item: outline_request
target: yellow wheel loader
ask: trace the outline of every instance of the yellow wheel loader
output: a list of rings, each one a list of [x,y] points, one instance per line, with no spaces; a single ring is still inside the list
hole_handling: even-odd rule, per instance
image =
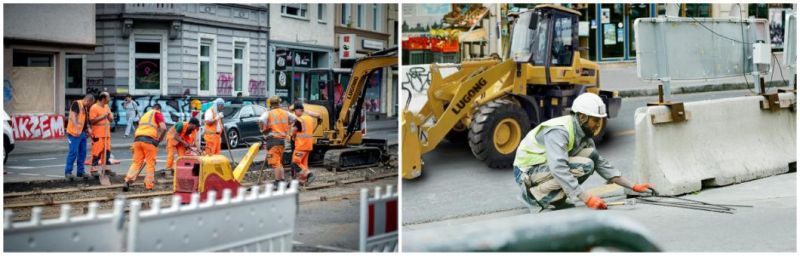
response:
[[[512,165],[516,149],[522,139],[531,128],[546,120],[567,114],[573,99],[583,92],[597,93],[605,101],[609,117],[615,117],[622,101],[615,92],[599,90],[599,66],[594,62],[581,58],[578,46],[578,12],[555,5],[539,5],[531,11],[520,13],[513,24],[511,42],[505,61],[498,58],[461,62],[457,72],[442,78],[438,64],[430,64],[430,83],[427,92],[427,101],[418,112],[409,112],[407,103],[401,116],[402,136],[402,176],[406,179],[414,179],[422,174],[422,155],[434,149],[444,138],[453,142],[466,141],[475,157],[493,168],[508,168]]]
[[[386,139],[364,139],[361,131],[363,123],[362,115],[367,85],[374,73],[378,72],[386,67],[397,66],[397,47],[373,53],[356,61],[352,69],[316,69],[309,72],[310,88],[314,97],[304,103],[305,110],[314,112],[320,115],[314,133],[315,142],[309,159],[310,164],[318,164],[322,162],[326,169],[334,171],[375,166],[388,159]],[[285,164],[291,160],[291,155],[284,157]]]

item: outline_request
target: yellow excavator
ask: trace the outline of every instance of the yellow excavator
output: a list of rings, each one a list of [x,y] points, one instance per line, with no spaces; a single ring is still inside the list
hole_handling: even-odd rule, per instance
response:
[[[356,61],[350,72],[343,69],[316,69],[309,72],[312,90],[316,90],[315,97],[303,103],[304,108],[320,115],[314,134],[315,142],[309,161],[311,165],[322,163],[327,170],[336,171],[375,166],[388,160],[387,143],[386,139],[373,139],[363,138],[362,130],[363,126],[363,108],[368,84],[373,77],[385,67],[397,66],[397,48],[395,47],[370,54]],[[292,157],[284,157],[284,164],[288,164]]]
[[[466,141],[475,157],[493,168],[509,168],[512,164],[517,146],[529,130],[543,121],[569,113],[569,106],[578,95],[585,92],[596,93],[605,101],[609,117],[615,117],[622,101],[616,92],[600,90],[598,65],[594,62],[581,58],[578,46],[578,22],[579,12],[554,5],[540,5],[529,11],[517,14],[512,25],[511,43],[504,61],[498,58],[461,62],[457,72],[442,78],[438,64],[430,64],[430,81],[425,103],[418,112],[408,111],[409,99],[401,116],[402,136],[402,175],[404,179],[413,179],[420,176],[423,168],[422,155],[434,149],[444,138],[455,143]]]

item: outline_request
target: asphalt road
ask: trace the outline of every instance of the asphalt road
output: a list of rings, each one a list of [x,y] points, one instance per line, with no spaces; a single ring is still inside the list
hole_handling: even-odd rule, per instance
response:
[[[3,182],[14,182],[35,180],[64,179],[64,168],[66,160],[66,154],[61,152],[53,153],[30,154],[20,155],[11,155],[4,167],[5,175],[3,175]],[[121,164],[112,166],[111,169],[119,175],[124,175],[127,171],[131,164],[132,158],[132,152],[128,149],[112,149],[112,153],[116,159],[121,160]],[[367,137],[387,139],[390,144],[396,144],[398,140],[397,130],[377,130],[375,131],[368,131]],[[166,150],[163,146],[158,150],[157,165],[157,171],[166,167]],[[232,150],[234,158],[238,160],[242,158],[247,151],[247,147],[241,147]],[[228,156],[228,150],[223,146],[222,154]],[[76,168],[73,168],[73,176],[77,173]],[[259,158],[263,159],[264,152],[262,152]],[[63,147],[67,145],[65,140]],[[140,175],[144,175],[143,171]]]
[[[475,159],[466,145],[457,145],[444,141],[437,149],[423,156],[424,163],[423,176],[414,180],[404,180],[402,184],[402,202],[404,230],[441,225],[449,225],[460,220],[479,219],[486,216],[523,214],[528,212],[527,208],[516,198],[519,191],[513,180],[512,171],[491,169],[481,162]],[[709,227],[704,226],[704,219],[689,219],[684,215],[672,216],[682,225],[694,227],[696,234],[673,238],[677,244],[684,242],[699,245],[695,247],[689,246],[690,250],[713,249],[697,243],[697,239],[715,240],[721,234],[727,235],[732,233],[717,233],[721,231],[748,230],[753,231],[764,230],[762,218],[770,218],[774,224],[790,225],[791,229],[782,229],[776,235],[791,238],[791,245],[783,243],[774,247],[774,241],[749,244],[748,248],[768,250],[783,250],[795,247],[796,180],[794,175],[790,176],[782,175],[790,181],[782,184],[783,188],[791,190],[778,200],[781,206],[768,213],[751,212],[746,221],[739,221],[726,225],[722,223]],[[623,172],[632,169],[634,150],[634,128],[633,116],[635,109],[646,105],[647,102],[656,101],[656,97],[624,98],[619,116],[609,120],[607,135],[603,143],[598,146],[598,151]],[[674,99],[686,102],[748,95],[749,91],[733,91],[675,95]],[[595,174],[585,184],[588,189],[604,184],[604,180]],[[631,214],[645,218],[651,215],[644,211],[631,211]],[[658,228],[671,228],[668,221],[652,220],[662,226]],[[736,191],[748,185],[744,183],[727,187]],[[735,196],[720,195],[721,199],[736,200]],[[741,229],[733,229],[735,225]]]

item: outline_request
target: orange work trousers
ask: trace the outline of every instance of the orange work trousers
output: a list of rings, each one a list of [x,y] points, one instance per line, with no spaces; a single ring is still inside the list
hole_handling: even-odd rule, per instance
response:
[[[132,146],[133,157],[132,162],[124,181],[131,183],[135,181],[139,175],[141,170],[141,165],[146,164],[146,173],[144,181],[145,188],[149,190],[154,188],[155,182],[156,159],[158,148],[152,144],[146,143],[147,142],[136,141]]]
[[[308,157],[310,152],[308,151],[295,151],[292,155],[292,163],[296,164],[300,169],[304,172],[308,170]]]
[[[284,146],[282,145],[275,145],[277,146],[272,146],[268,151],[268,164],[274,169],[281,168],[283,167],[282,160],[282,156],[284,152]]]
[[[205,148],[204,150],[205,154],[209,155],[213,155],[220,154],[221,150],[221,138],[220,134],[215,134],[207,133],[203,135],[203,137],[205,141]]]
[[[110,142],[110,138],[97,138],[97,141],[93,141],[91,148],[91,166],[100,166],[104,161],[106,164],[110,164],[108,158],[110,154],[110,149],[111,147]]]
[[[187,149],[180,143],[176,140],[172,139],[169,139],[167,143],[167,158],[166,169],[173,169],[174,171],[173,167],[175,163],[175,159],[174,154],[177,153],[179,158],[181,156],[186,156],[186,153]]]

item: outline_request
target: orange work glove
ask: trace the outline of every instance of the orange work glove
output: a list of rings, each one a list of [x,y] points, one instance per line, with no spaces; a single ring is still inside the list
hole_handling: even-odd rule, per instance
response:
[[[590,196],[585,202],[586,206],[593,209],[599,210],[603,209],[607,209],[607,206],[605,202],[601,198],[594,196]]]
[[[634,192],[641,193],[646,192],[651,188],[654,186],[650,183],[644,183],[642,184],[637,184],[632,187],[632,189]]]

